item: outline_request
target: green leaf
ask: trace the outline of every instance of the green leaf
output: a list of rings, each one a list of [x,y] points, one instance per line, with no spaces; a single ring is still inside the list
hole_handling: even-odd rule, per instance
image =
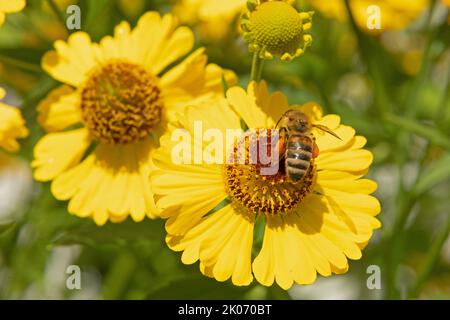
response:
[[[104,226],[100,227],[89,221],[84,222],[81,226],[65,231],[57,235],[53,240],[53,245],[59,246],[60,245],[85,244],[94,247],[101,244],[106,245],[127,245],[139,241],[162,242],[164,241],[165,233],[164,225],[162,220],[148,220],[138,223],[129,220],[120,224],[114,224],[110,223]]]
[[[219,299],[231,300],[240,299],[244,299],[246,294],[249,292],[251,287],[238,287],[234,286],[228,282],[222,283],[212,279],[210,279],[200,274],[197,275],[187,276],[186,275],[168,282],[151,291],[147,297],[147,299],[155,299],[159,300],[170,299],[186,299],[201,300],[206,299],[210,300]]]
[[[0,224],[0,236],[4,234],[4,233],[8,231],[15,226],[15,222],[10,222],[6,223]]]

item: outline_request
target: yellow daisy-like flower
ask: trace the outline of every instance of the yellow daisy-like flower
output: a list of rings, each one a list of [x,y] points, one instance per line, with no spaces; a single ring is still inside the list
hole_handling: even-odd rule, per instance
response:
[[[169,14],[162,17],[156,12],[148,12],[140,18],[136,28],[131,30],[128,23],[123,22],[116,27],[114,35],[105,37],[98,44],[92,43],[88,33],[80,32],[72,34],[66,42],[57,40],[54,51],[49,52],[43,57],[42,66],[52,77],[64,83],[52,92],[39,105],[40,123],[49,133],[42,138],[35,147],[34,176],[38,181],[52,181],[51,191],[58,200],[69,200],[69,212],[80,217],[92,217],[99,226],[109,221],[121,222],[130,215],[134,221],[141,221],[147,216],[153,218],[157,215],[148,179],[152,166],[150,158],[151,151],[157,144],[159,136],[166,130],[166,125],[176,111],[182,111],[186,104],[223,94],[222,76],[232,83],[236,80],[234,74],[209,63],[203,49],[199,49],[180,61],[193,48],[194,36],[188,27],[179,27],[174,17]]]
[[[280,0],[274,0],[270,1],[264,0],[249,0],[248,5],[249,11],[242,16],[242,28],[244,31],[244,37],[248,43],[250,51],[259,53],[260,58],[265,59],[271,59],[275,56],[279,56],[283,60],[291,60],[303,54],[307,47],[311,46],[312,40],[312,36],[306,32],[311,29],[313,12],[298,12],[291,4],[286,1]]]
[[[378,33],[384,30],[390,30],[401,29],[406,27],[423,13],[429,4],[429,0],[380,0],[376,1],[368,0],[350,0],[350,6],[356,22],[359,27],[363,30],[370,33]],[[327,0],[309,0],[312,6],[325,15],[344,22],[347,17],[347,13],[344,0],[329,1]],[[368,28],[368,21],[370,24],[372,14],[377,13],[371,9],[374,5],[378,7],[380,15],[381,29],[372,29]]]
[[[361,251],[367,244],[374,230],[382,225],[375,217],[380,211],[380,205],[377,199],[370,195],[377,187],[375,182],[363,178],[372,161],[372,153],[363,149],[366,142],[364,137],[355,135],[354,129],[341,123],[338,115],[323,115],[320,107],[312,103],[300,107],[314,124],[326,126],[335,132],[342,140],[319,131],[312,130],[321,154],[313,161],[312,169],[300,184],[291,182],[286,176],[282,165],[276,175],[263,175],[254,164],[230,164],[226,160],[235,143],[224,151],[222,164],[175,164],[172,159],[173,153],[179,141],[166,134],[161,139],[161,147],[154,154],[154,162],[158,169],[151,174],[152,187],[157,198],[157,206],[163,210],[161,216],[168,219],[166,225],[168,246],[175,251],[183,251],[182,262],[190,265],[200,260],[200,270],[205,275],[223,282],[231,278],[234,285],[249,285],[254,278],[263,285],[270,286],[276,281],[281,288],[288,289],[294,284],[310,284],[315,281],[318,273],[323,276],[344,273],[348,268],[348,259],[361,259]],[[204,133],[209,129],[218,129],[225,136],[228,129],[240,130],[240,118],[252,129],[273,129],[278,119],[290,108],[286,97],[280,92],[269,94],[264,81],[258,85],[252,82],[247,92],[238,86],[227,91],[227,98],[222,98],[215,103],[191,108],[173,126],[184,129],[193,136],[192,143],[196,147],[202,146],[202,138],[195,133],[198,128],[197,120],[201,120]],[[256,220],[266,223],[261,251],[254,257],[251,252],[257,248],[253,241]],[[211,146],[205,142],[203,152]]]
[[[15,13],[20,11],[24,8],[26,4],[25,0],[0,0],[0,26],[4,23],[6,14],[11,13]]]
[[[28,135],[28,131],[25,126],[25,122],[21,115],[20,111],[16,108],[5,104],[0,102],[0,148],[5,150],[9,152],[17,152],[19,148],[19,144],[16,139],[24,138]],[[4,98],[6,93],[4,89],[0,88],[0,100]]]
[[[174,6],[174,12],[182,21],[191,25],[196,25],[201,35],[206,39],[219,40],[224,38],[234,26],[233,21],[244,9],[247,0],[229,0],[225,1],[209,0],[181,0]]]

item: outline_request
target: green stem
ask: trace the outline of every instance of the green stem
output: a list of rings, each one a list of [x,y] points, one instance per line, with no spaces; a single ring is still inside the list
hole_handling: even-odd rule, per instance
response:
[[[251,81],[260,82],[262,77],[262,73],[264,62],[264,60],[260,58],[260,56],[259,52],[255,52],[253,58],[251,73]]]
[[[114,300],[119,299],[124,297],[126,289],[130,282],[133,277],[136,270],[136,262],[135,257],[131,254],[127,252],[122,252],[124,253],[119,253],[115,260],[109,269],[104,279],[103,287],[105,299],[110,300]]]
[[[435,266],[439,259],[441,250],[450,234],[450,217],[446,224],[440,231],[432,245],[431,249],[429,250],[421,269],[417,277],[413,292],[413,298],[417,298],[424,284],[431,274]]]
[[[58,20],[62,23],[65,28],[66,26],[66,22],[65,15],[62,13],[57,5],[54,0],[47,0],[47,2],[56,16],[57,16]]]
[[[435,115],[434,119],[440,128],[445,129],[445,124],[443,123],[446,115],[445,113],[447,109],[446,109],[449,103],[450,99],[450,68],[447,73],[446,85],[445,86],[443,95]]]
[[[376,60],[372,58],[373,54],[372,55],[373,49],[370,42],[359,28],[357,24],[350,6],[349,0],[345,0],[345,3],[351,26],[357,38],[360,51],[366,63],[369,70],[370,77],[371,77],[375,87],[376,96],[375,97],[375,104],[378,109],[378,111],[382,116],[388,112],[394,110],[387,90],[385,86],[385,82],[381,73],[378,65]]]
[[[433,0],[428,13],[425,31],[428,36],[427,43],[424,50],[420,72],[413,81],[408,92],[407,97],[402,107],[402,112],[405,116],[401,117],[391,114],[384,115],[385,120],[403,129],[397,136],[396,143],[398,151],[397,157],[399,168],[399,184],[397,196],[398,203],[395,223],[389,238],[387,241],[391,248],[388,252],[387,259],[387,285],[386,296],[389,298],[398,298],[398,293],[395,284],[397,268],[401,261],[401,256],[404,245],[404,226],[408,220],[412,209],[417,199],[417,197],[405,190],[403,178],[405,174],[405,164],[407,161],[408,148],[411,143],[411,136],[407,133],[414,133],[426,138],[432,143],[450,148],[450,140],[439,131],[433,128],[422,125],[415,120],[418,111],[417,104],[417,93],[427,77],[430,66],[431,54],[431,48],[436,38],[437,32],[431,32],[431,22],[433,14],[437,1]],[[422,157],[420,171],[422,171],[428,153],[426,150]],[[414,186],[419,181],[417,177]]]
[[[0,55],[0,62],[4,63],[11,66],[35,73],[41,73],[42,69],[38,66],[37,65],[22,61],[17,59],[2,55]]]
[[[385,244],[391,249],[387,251],[386,285],[385,295],[389,298],[398,298],[397,291],[395,287],[395,283],[397,267],[401,260],[401,252],[403,245],[403,230],[409,216],[409,214],[414,206],[415,202],[415,198],[411,194],[406,192],[405,192],[402,187],[397,198],[397,210],[393,227],[391,233],[389,233]]]
[[[408,92],[407,97],[403,106],[403,109],[408,117],[414,117],[418,111],[417,104],[417,96],[427,77],[431,64],[432,58],[431,60],[432,46],[437,36],[437,32],[431,30],[431,25],[433,14],[435,10],[437,2],[436,0],[432,0],[429,11],[427,16],[426,21],[425,33],[429,35],[424,49],[422,57],[420,70],[417,76],[413,80]]]

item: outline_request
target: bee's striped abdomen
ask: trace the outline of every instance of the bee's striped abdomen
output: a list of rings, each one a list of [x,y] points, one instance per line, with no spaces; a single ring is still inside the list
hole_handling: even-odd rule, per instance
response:
[[[312,157],[313,146],[313,142],[311,138],[302,134],[294,134],[290,135],[286,150],[285,167],[287,176],[292,180],[296,182],[301,180],[306,174],[310,166]]]

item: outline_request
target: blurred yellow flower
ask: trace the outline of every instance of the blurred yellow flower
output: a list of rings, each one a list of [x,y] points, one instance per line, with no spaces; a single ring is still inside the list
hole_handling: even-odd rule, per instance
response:
[[[25,126],[25,122],[21,115],[20,111],[16,108],[0,102],[0,148],[5,150],[9,152],[17,152],[19,148],[19,144],[16,139],[24,138],[28,135],[28,131]],[[4,98],[6,93],[5,93],[4,89],[0,88],[0,100]]]
[[[426,9],[429,4],[429,0],[380,0],[376,1],[370,0],[350,0],[350,6],[356,22],[361,29],[369,33],[379,33],[385,30],[400,29],[407,27],[412,22],[420,16]],[[308,0],[314,8],[318,10],[326,16],[343,21],[347,18],[347,14],[344,0],[336,0],[332,1],[326,0]],[[380,8],[380,29],[372,29],[368,28],[368,23],[374,13],[371,9],[374,4]]]
[[[25,0],[0,0],[0,26],[3,24],[5,19],[5,15],[9,13],[13,13],[21,11],[25,6],[26,4]]]
[[[153,148],[157,146],[159,137],[166,129],[166,125],[175,112],[183,110],[186,104],[208,99],[217,95],[223,95],[222,82],[223,74],[232,84],[235,80],[235,75],[213,64],[208,64],[204,49],[198,49],[180,62],[176,62],[190,52],[194,43],[194,35],[188,27],[178,27],[175,17],[169,14],[162,17],[156,12],[148,12],[140,18],[137,27],[132,30],[126,21],[116,26],[114,36],[105,36],[99,44],[93,43],[86,32],[77,32],[71,35],[67,42],[55,41],[55,51],[48,52],[43,58],[42,67],[55,79],[64,84],[51,92],[38,106],[40,123],[49,133],[40,140],[35,147],[34,176],[38,181],[52,181],[51,191],[58,200],[69,200],[68,211],[80,217],[92,217],[99,226],[109,221],[121,222],[130,215],[134,221],[141,221],[147,216],[153,219],[157,215],[148,179],[152,166],[150,155]]]
[[[197,25],[199,31],[202,37],[209,40],[219,40],[224,38],[236,25],[233,22],[236,18],[243,10],[247,0],[229,0],[225,1],[209,0],[180,0],[174,7],[174,12],[180,19],[184,23],[191,25]]]
[[[184,264],[192,264],[199,260],[201,273],[220,281],[231,279],[234,285],[249,285],[254,278],[263,285],[270,286],[275,282],[284,289],[289,289],[295,283],[310,284],[315,281],[318,273],[324,277],[348,271],[348,259],[361,259],[361,251],[367,244],[374,230],[382,225],[375,217],[380,211],[380,205],[377,199],[370,195],[378,187],[374,181],[362,179],[374,159],[371,152],[363,149],[367,139],[356,135],[354,129],[341,123],[338,115],[323,115],[320,107],[312,103],[300,107],[313,123],[327,126],[340,136],[342,141],[317,131],[313,132],[320,152],[307,176],[300,185],[287,180],[283,167],[274,175],[262,175],[257,164],[225,164],[236,143],[223,154],[223,164],[175,164],[171,156],[176,144],[169,132],[161,138],[161,147],[154,153],[153,160],[158,168],[151,173],[152,186],[163,218],[168,218],[166,229],[168,234],[166,240],[170,248],[176,251],[183,251],[182,260]],[[229,129],[240,130],[242,118],[250,129],[272,129],[279,118],[290,108],[286,97],[280,92],[269,94],[265,81],[257,85],[252,82],[246,91],[238,87],[231,88],[227,93],[227,98],[220,98],[216,102],[189,108],[173,125],[193,134],[195,146],[198,140],[195,136],[196,121],[202,120],[203,130],[218,129],[224,134]],[[258,248],[254,243],[254,228],[258,220],[265,223],[264,237],[261,249],[253,260],[252,251]]]

